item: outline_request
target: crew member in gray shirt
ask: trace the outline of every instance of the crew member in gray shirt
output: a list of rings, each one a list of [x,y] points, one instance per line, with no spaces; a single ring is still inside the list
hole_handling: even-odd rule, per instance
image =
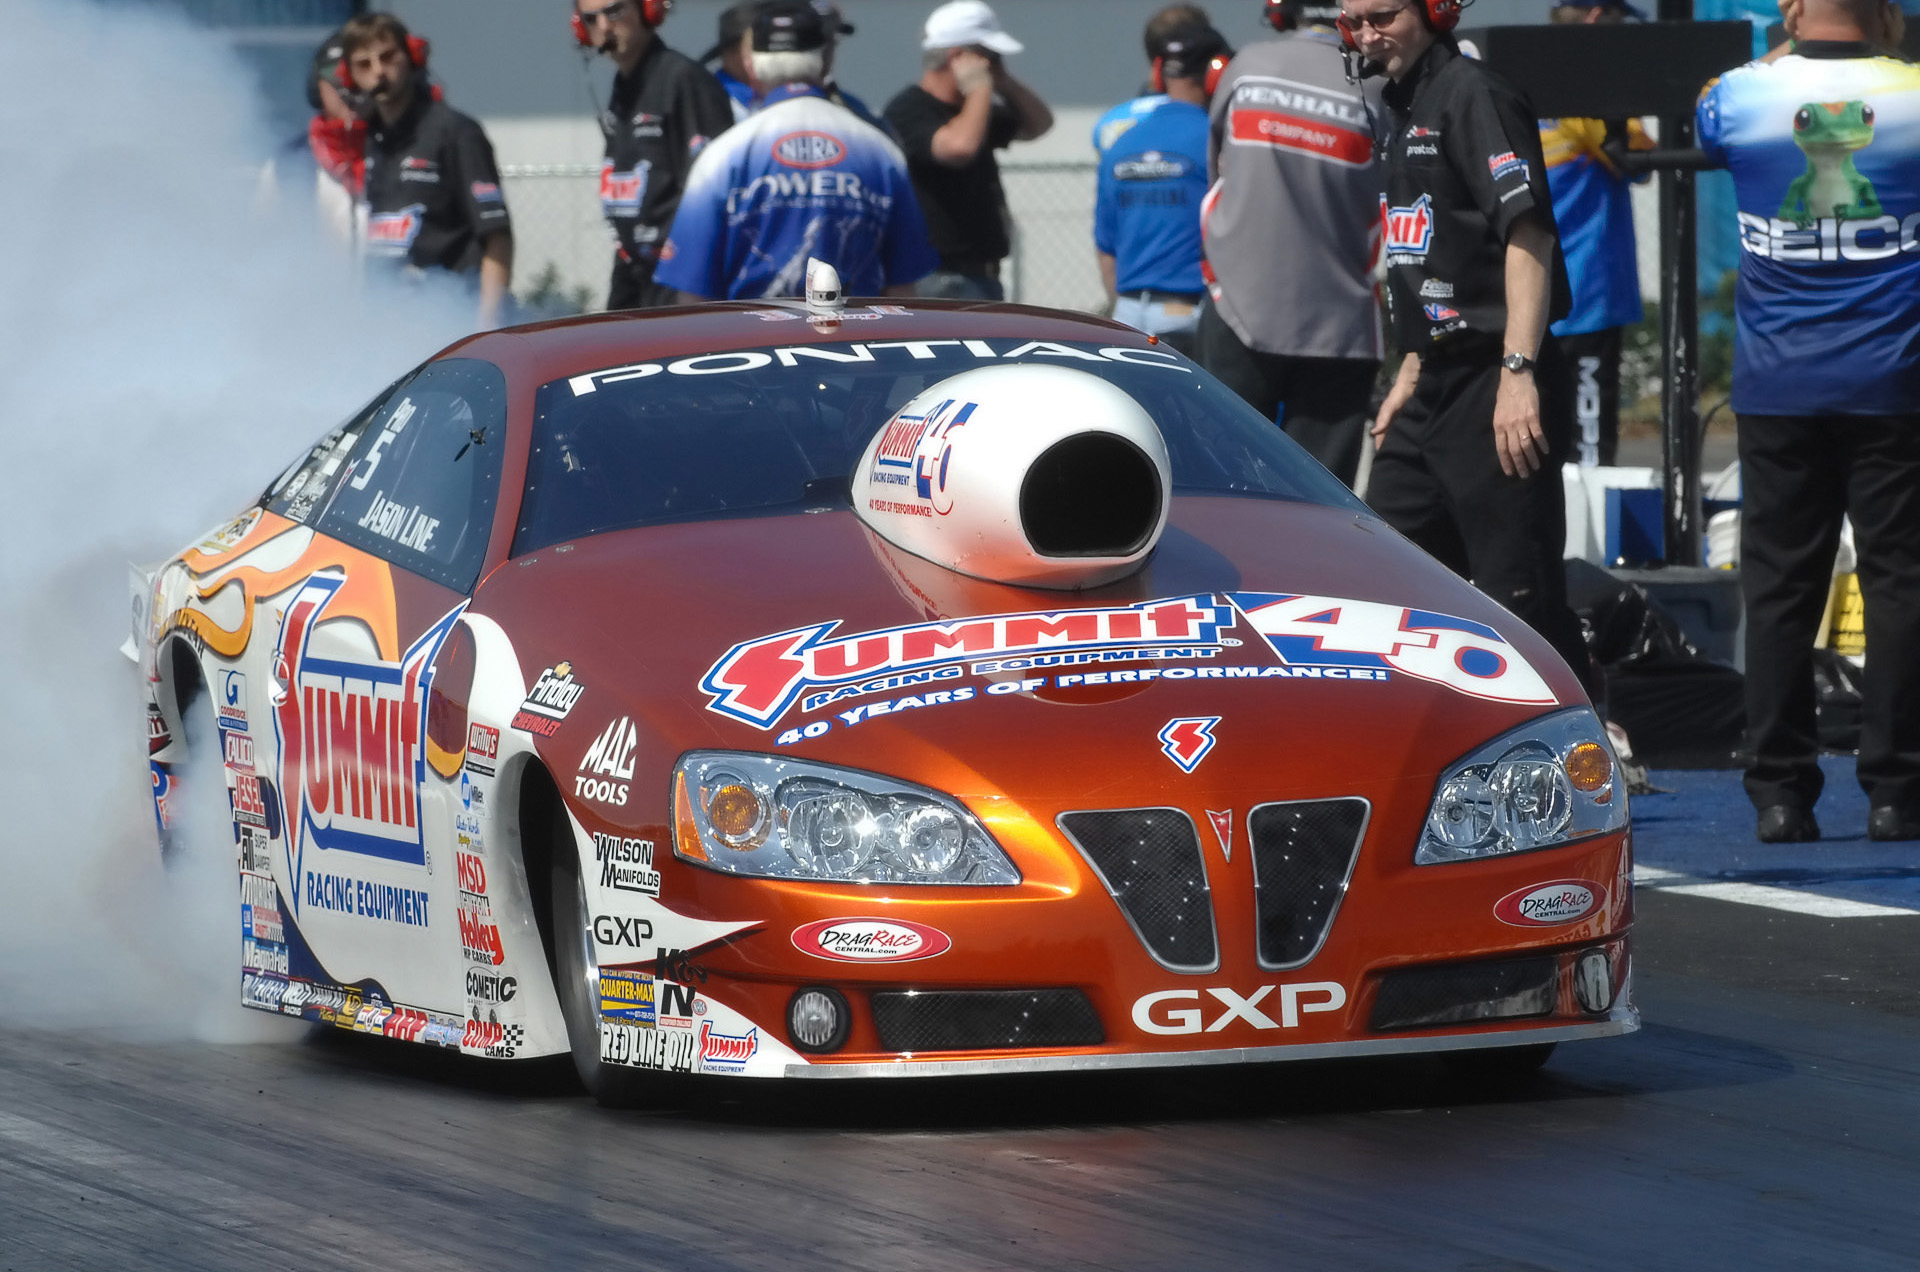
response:
[[[1371,277],[1379,247],[1379,200],[1385,178],[1374,151],[1374,121],[1382,116],[1377,87],[1354,87],[1345,80],[1333,5],[1269,0],[1266,14],[1280,36],[1242,49],[1225,70],[1211,104],[1210,176],[1213,184],[1202,211],[1210,298],[1200,318],[1196,340],[1200,364],[1283,428],[1344,482],[1354,481],[1382,350],[1380,320]]]

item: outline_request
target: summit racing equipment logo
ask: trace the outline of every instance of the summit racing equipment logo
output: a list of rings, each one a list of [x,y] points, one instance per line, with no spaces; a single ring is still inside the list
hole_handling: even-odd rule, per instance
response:
[[[1217,715],[1208,717],[1178,718],[1170,721],[1160,730],[1157,736],[1164,754],[1186,773],[1192,774],[1200,762],[1214,747],[1216,740],[1211,730],[1221,721]]]
[[[287,608],[273,664],[279,699],[273,713],[281,754],[281,787],[288,805],[288,855],[292,878],[301,879],[305,849],[346,852],[417,865],[424,864],[419,789],[424,774],[426,722],[433,659],[464,608],[464,602],[442,618],[405,651],[399,664],[319,657],[310,650],[314,631],[345,581],[345,573],[333,569],[309,577]]]
[[[399,211],[374,214],[368,218],[366,233],[366,248],[369,253],[378,256],[397,257],[407,255],[423,227],[425,204],[413,204]]]
[[[699,686],[711,696],[708,709],[765,730],[771,728],[805,691],[883,674],[1014,653],[1095,650],[1147,645],[1189,648],[1219,648],[1219,630],[1233,625],[1233,611],[1209,594],[1147,601],[1125,607],[1010,614],[911,625],[826,640],[838,619],[744,642],[727,651],[702,678]]]
[[[1388,206],[1384,195],[1380,198],[1385,237],[1385,251],[1390,255],[1408,256],[1423,259],[1431,248],[1434,226],[1430,195],[1422,194],[1413,204],[1405,206]]]
[[[829,167],[841,161],[847,153],[846,148],[838,139],[827,133],[815,131],[800,131],[781,137],[773,144],[772,153],[776,161],[785,166],[802,169],[812,169]]]
[[[609,216],[628,217],[637,216],[647,188],[651,165],[650,161],[642,161],[636,168],[626,171],[616,171],[611,160],[604,160],[601,168],[599,194],[604,213]]]
[[[954,446],[953,433],[967,424],[979,404],[948,399],[923,414],[898,413],[886,427],[876,453],[876,464],[882,469],[908,469],[915,495],[927,506],[889,504],[886,510],[917,515],[949,515],[954,505],[946,495],[946,484]],[[887,481],[908,481],[907,475],[879,477]]]
[[[1377,602],[1304,595],[1250,592],[1229,594],[1229,598],[1278,656],[1289,665],[1349,668],[1389,668],[1478,698],[1524,704],[1550,704],[1558,701],[1550,688],[1519,652],[1491,627],[1448,615]]]
[[[714,1029],[711,1021],[702,1021],[699,1032],[699,1060],[703,1070],[740,1071],[758,1050],[758,1029],[750,1027],[744,1035],[723,1034]]]

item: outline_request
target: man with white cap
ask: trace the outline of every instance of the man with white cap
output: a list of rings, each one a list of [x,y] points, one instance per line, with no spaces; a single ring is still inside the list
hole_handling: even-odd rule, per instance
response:
[[[999,264],[1010,251],[1008,215],[993,150],[1043,135],[1052,126],[1053,115],[1037,94],[1006,72],[1002,58],[1021,52],[1024,46],[1004,31],[990,6],[980,0],[952,0],[930,13],[923,32],[923,76],[891,100],[884,114],[900,141],[941,267],[919,283],[919,296],[1004,300]]]

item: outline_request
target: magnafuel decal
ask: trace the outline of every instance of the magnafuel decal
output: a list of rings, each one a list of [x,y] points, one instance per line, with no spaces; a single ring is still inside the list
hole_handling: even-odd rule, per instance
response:
[[[419,789],[424,775],[426,722],[432,662],[465,605],[457,606],[407,648],[399,663],[325,655],[332,646],[315,636],[346,579],[341,571],[321,571],[305,580],[288,606],[274,657],[275,690],[274,719],[280,751],[282,788],[289,808],[287,846],[289,878],[295,882],[295,913],[306,898],[308,869],[324,883],[344,879],[340,886],[316,890],[326,908],[362,913],[371,905],[380,917],[409,923],[416,897],[384,895],[409,890],[353,885],[345,866],[327,862],[327,854],[349,854],[420,866],[425,860]],[[424,926],[424,894],[420,894],[418,924]],[[308,860],[309,848],[322,855]]]

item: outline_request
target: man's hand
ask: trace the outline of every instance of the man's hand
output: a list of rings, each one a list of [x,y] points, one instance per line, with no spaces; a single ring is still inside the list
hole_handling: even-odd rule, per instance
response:
[[[1538,390],[1531,373],[1515,372],[1501,368],[1493,419],[1494,440],[1503,473],[1509,476],[1530,477],[1543,466],[1547,446],[1540,420]]]
[[[1413,395],[1417,383],[1420,365],[1418,355],[1409,353],[1403,360],[1394,382],[1380,408],[1370,429],[1370,433],[1376,450],[1382,442],[1393,419]]]
[[[991,59],[973,49],[961,49],[952,56],[950,66],[954,74],[957,87],[963,96],[971,96],[982,89],[991,91],[994,85],[994,65]]]

